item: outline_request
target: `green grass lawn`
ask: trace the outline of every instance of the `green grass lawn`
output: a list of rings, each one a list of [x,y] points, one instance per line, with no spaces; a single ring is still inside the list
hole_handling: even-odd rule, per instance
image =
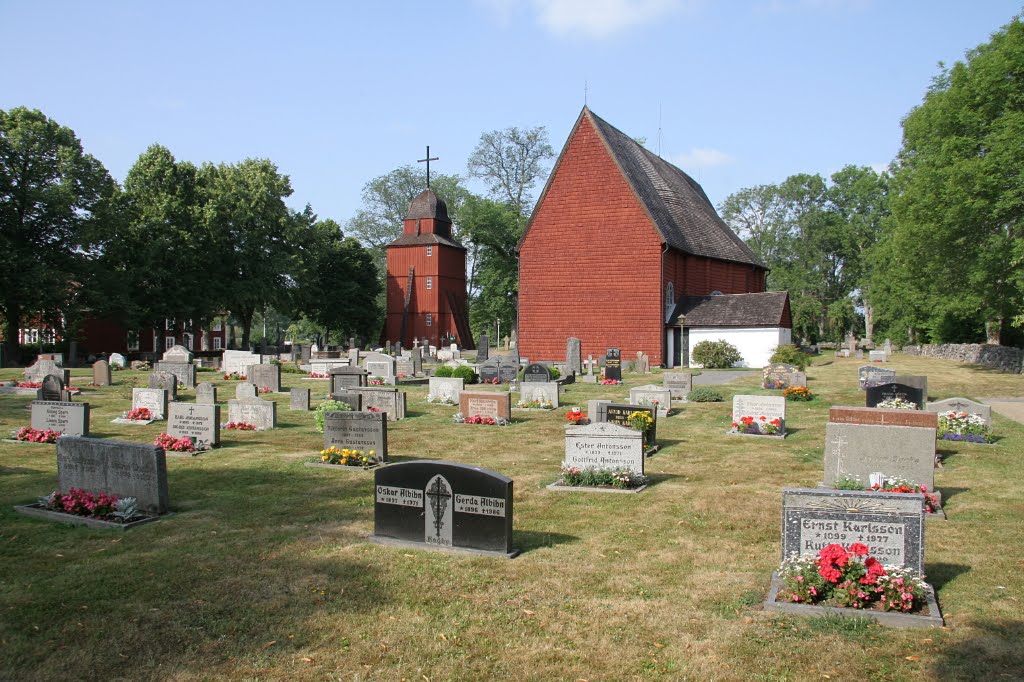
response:
[[[722,387],[724,403],[687,404],[657,425],[661,450],[646,464],[655,484],[639,496],[548,492],[563,456],[564,410],[514,413],[509,427],[454,425],[454,408],[425,404],[426,386],[408,388],[408,419],[388,424],[391,460],[434,458],[482,466],[515,479],[514,544],[524,552],[514,560],[398,550],[366,542],[373,526],[373,473],[303,467],[323,445],[310,413],[289,411],[287,394],[277,394],[279,429],[266,432],[222,431],[222,447],[194,458],[167,457],[172,517],[124,533],[71,527],[18,516],[11,506],[31,502],[56,487],[55,446],[0,443],[0,679],[495,680],[905,680],[1024,679],[1024,426],[994,415],[995,446],[939,442],[945,465],[935,475],[950,520],[927,523],[926,567],[946,617],[945,629],[903,631],[857,622],[770,615],[759,608],[779,560],[782,487],[814,487],[821,478],[824,430],[829,405],[864,405],[857,385],[858,360],[825,356],[806,370],[815,401],[788,404],[786,440],[727,437],[733,393],[762,393],[758,377],[742,377]],[[1024,395],[1024,378],[942,361],[898,355],[887,365],[903,374],[928,374],[931,397]],[[92,406],[91,436],[149,443],[165,427],[111,424],[130,404],[131,382],[145,386],[145,373],[115,372],[112,388],[88,388],[89,369],[71,373]],[[625,386],[570,385],[562,402],[586,408],[587,398],[625,399],[631,386],[661,381],[654,376],[626,375]],[[0,396],[0,433],[29,424],[28,396]],[[284,373],[284,386],[309,386],[319,398],[328,384]],[[222,401],[234,396],[235,384],[203,372],[198,380],[216,380]],[[19,378],[21,370],[0,370],[0,378]],[[195,391],[181,391],[178,398],[190,402]]]

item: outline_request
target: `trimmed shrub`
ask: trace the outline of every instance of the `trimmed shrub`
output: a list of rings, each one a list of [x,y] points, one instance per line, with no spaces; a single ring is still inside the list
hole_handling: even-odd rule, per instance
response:
[[[782,344],[775,348],[770,359],[770,363],[784,363],[791,364],[799,368],[803,372],[811,361],[811,357],[802,351],[794,344]]]
[[[322,433],[324,430],[324,425],[325,413],[329,411],[352,411],[351,406],[347,403],[334,400],[325,400],[318,405],[314,413],[314,420],[317,431]]]
[[[714,341],[701,341],[694,346],[692,353],[693,361],[707,368],[722,369],[731,367],[743,358],[736,347],[724,340]]]
[[[434,372],[434,377],[452,377],[454,371],[452,367],[442,365],[442,366],[436,368]]]
[[[724,399],[723,395],[715,389],[705,386],[699,386],[691,389],[687,397],[687,401],[692,402],[722,402]]]
[[[465,365],[455,368],[447,368],[451,370],[450,375],[453,378],[462,378],[466,384],[475,383],[477,380],[477,376],[471,367]],[[440,376],[438,373],[434,376]]]

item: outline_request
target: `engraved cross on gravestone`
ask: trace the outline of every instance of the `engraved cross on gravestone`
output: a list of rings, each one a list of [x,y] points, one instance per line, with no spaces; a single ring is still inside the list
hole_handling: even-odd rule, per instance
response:
[[[452,496],[450,487],[442,476],[437,475],[429,483],[426,490],[426,494],[432,518],[432,524],[435,535],[435,544],[451,545],[450,536],[451,532],[450,524],[446,524],[446,519],[450,518],[450,514],[445,514]],[[442,538],[450,538],[445,543]]]

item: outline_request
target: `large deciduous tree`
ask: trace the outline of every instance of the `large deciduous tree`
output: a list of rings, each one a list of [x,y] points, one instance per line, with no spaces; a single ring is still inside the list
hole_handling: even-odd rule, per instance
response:
[[[89,261],[96,255],[96,244],[101,241],[104,225],[101,217],[116,192],[116,185],[100,162],[85,152],[75,133],[35,110],[20,107],[5,111],[0,110],[0,313],[4,318],[4,335],[8,356],[13,362],[18,360],[18,330],[27,317],[39,315],[58,317],[57,313],[75,296],[75,290],[87,274]]]
[[[515,213],[525,219],[532,209],[532,189],[548,175],[547,161],[554,157],[554,151],[549,143],[546,129],[542,126],[521,130],[517,127],[511,127],[482,134],[478,143],[468,160],[467,165],[470,176],[482,179],[488,187],[491,198],[508,204]]]
[[[1017,17],[987,42],[968,52],[966,62],[959,62],[936,77],[922,104],[913,110],[903,122],[904,138],[896,166],[891,228],[885,251],[894,266],[904,261],[916,275],[902,282],[908,296],[919,305],[886,312],[914,316],[904,320],[909,328],[921,327],[931,341],[970,341],[972,322],[983,323],[987,342],[998,344],[1011,323],[1024,327],[1024,240],[1021,226],[1024,206],[1024,23]],[[881,271],[882,286],[887,275]]]
[[[464,233],[477,250],[476,266],[476,280],[479,285],[478,290],[471,292],[471,325],[477,334],[491,327],[499,319],[506,329],[511,330],[517,319],[518,281],[518,263],[515,249],[522,232],[523,225],[518,214],[507,204],[478,197],[470,197],[463,206],[461,218]]]

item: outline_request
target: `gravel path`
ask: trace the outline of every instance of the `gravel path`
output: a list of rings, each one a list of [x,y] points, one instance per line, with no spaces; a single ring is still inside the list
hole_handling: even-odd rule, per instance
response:
[[[739,378],[759,374],[759,370],[743,371],[731,371],[701,370],[702,374],[693,377],[693,385],[720,385],[729,383]]]
[[[979,401],[990,406],[995,412],[1020,423],[1024,423],[1024,397],[1000,397],[996,398],[980,398]]]

